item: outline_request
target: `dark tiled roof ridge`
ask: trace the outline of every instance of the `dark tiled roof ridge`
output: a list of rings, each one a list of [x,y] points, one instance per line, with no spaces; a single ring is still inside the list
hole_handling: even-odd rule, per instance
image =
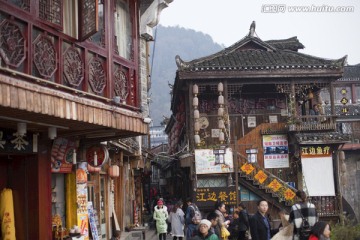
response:
[[[253,40],[259,44],[264,46],[273,50],[276,50],[276,48],[265,42],[260,39],[261,38],[255,37],[251,37],[247,35],[235,43],[224,49],[216,53],[203,57],[192,60],[187,62],[185,61],[183,62],[187,65],[190,65],[194,63],[198,63],[198,64],[204,61],[211,60],[217,57],[231,53],[239,47],[251,40]]]
[[[328,62],[332,62],[338,64],[345,64],[347,57],[347,55],[344,56],[338,59],[333,59],[323,58],[312,55],[299,52],[295,52],[290,50],[284,49],[283,52],[286,52],[291,53],[295,55],[298,55],[309,58],[308,57],[322,61]]]
[[[300,49],[304,49],[306,47],[298,40],[297,36],[295,36],[285,39],[280,39],[270,40],[264,41],[267,43],[279,49],[286,49],[298,51],[296,50]]]
[[[360,79],[360,64],[355,64],[357,65],[348,65],[344,67],[344,72],[343,76],[337,81],[359,81]]]

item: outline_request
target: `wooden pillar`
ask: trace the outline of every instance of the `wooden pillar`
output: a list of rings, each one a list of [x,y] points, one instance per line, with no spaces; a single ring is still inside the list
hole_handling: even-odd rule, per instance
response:
[[[37,239],[41,240],[45,240],[52,239],[52,231],[51,200],[51,164],[50,157],[51,143],[48,139],[44,139],[39,145],[38,164],[38,173],[37,177],[38,187],[38,223],[39,235]],[[33,225],[29,223],[29,227]]]
[[[334,86],[331,82],[329,88],[330,98],[331,110],[331,114],[333,117],[336,113],[335,112],[335,104],[334,100],[335,102],[334,91]]]

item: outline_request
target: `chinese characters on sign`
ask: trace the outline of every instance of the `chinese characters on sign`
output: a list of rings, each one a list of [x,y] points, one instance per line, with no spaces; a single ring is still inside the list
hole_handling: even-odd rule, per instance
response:
[[[304,157],[312,157],[327,156],[331,156],[331,148],[330,146],[322,145],[316,145],[314,146],[305,146],[301,148],[301,156]]]
[[[219,188],[210,187],[208,188],[198,188],[196,189],[195,202],[196,203],[198,207],[213,207],[215,202],[218,200],[223,202],[227,205],[236,205],[236,192],[235,187]]]
[[[28,153],[37,152],[34,150],[33,143],[33,134],[29,133],[24,135],[19,135],[16,131],[3,129],[5,130],[0,129],[0,152],[13,153]]]
[[[285,135],[264,135],[263,137],[264,159],[264,167],[267,168],[285,168],[289,167],[288,143],[287,136]]]

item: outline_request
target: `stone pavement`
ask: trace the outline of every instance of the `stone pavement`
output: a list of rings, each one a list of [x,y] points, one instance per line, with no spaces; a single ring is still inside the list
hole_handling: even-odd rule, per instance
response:
[[[140,239],[139,234],[139,232],[122,232],[121,235],[120,240],[138,240]],[[145,239],[142,240],[158,240],[158,237],[154,229],[149,229],[148,227],[144,229],[145,235]],[[171,235],[167,235],[167,236],[166,240],[171,240],[173,239]],[[183,239],[185,240],[185,238]]]
[[[146,240],[158,240],[158,237],[156,233],[155,234],[155,230],[150,229],[146,231]],[[166,240],[172,240],[173,238],[172,236],[168,234]],[[185,240],[185,238],[183,239]]]

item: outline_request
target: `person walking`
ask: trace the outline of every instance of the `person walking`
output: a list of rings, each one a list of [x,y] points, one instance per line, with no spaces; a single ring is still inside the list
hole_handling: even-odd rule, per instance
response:
[[[311,232],[309,239],[310,240],[330,240],[330,235],[331,231],[330,226],[327,222],[320,221],[316,223],[314,223],[316,224],[312,227]]]
[[[296,196],[300,199],[299,203],[294,204],[291,208],[289,219],[289,223],[294,223],[294,240],[301,240],[305,239],[307,240],[310,234],[311,227],[315,225],[315,224],[318,220],[318,217],[316,209],[314,204],[308,202],[306,193],[304,191],[300,190],[296,192]]]
[[[183,204],[182,204],[181,200],[174,205],[174,206],[171,212],[170,213],[168,220],[171,225],[171,233],[173,237],[173,240],[178,240],[176,239],[183,240],[184,236],[184,229],[185,219],[184,217],[185,215],[182,209]]]
[[[249,220],[247,211],[245,205],[242,203],[241,202],[238,206],[237,210],[239,213],[239,238],[237,239],[241,240],[245,240],[246,238],[246,233],[249,229]]]
[[[293,238],[293,233],[294,225],[289,223],[289,216],[284,209],[280,209],[278,213],[279,218],[280,216],[281,223],[279,228],[279,232],[272,237],[271,240],[292,240]]]
[[[211,232],[216,234],[220,240],[221,230],[218,225],[219,218],[218,214],[217,214],[214,212],[210,212],[207,217],[207,221],[208,219],[211,223],[211,227],[209,231],[211,231]]]
[[[191,237],[195,234],[197,226],[201,220],[201,215],[199,210],[195,203],[192,202],[192,198],[190,197],[186,199],[187,207],[186,214],[185,214],[186,234],[186,239],[191,239]]]
[[[195,231],[196,233],[194,237],[190,238],[190,240],[219,240],[218,236],[215,234],[209,231],[210,227],[211,227],[211,223],[210,221],[206,219],[202,219],[198,225],[199,226],[197,231]]]
[[[167,226],[166,219],[167,221],[168,217],[167,207],[163,205],[163,201],[162,200],[158,200],[157,205],[154,209],[153,219],[156,221],[156,228],[159,240],[166,240]]]
[[[239,211],[235,210],[233,214],[233,220],[230,222],[228,230],[229,230],[230,234],[229,240],[238,240],[239,238],[240,228],[240,224]]]
[[[226,232],[228,227],[230,223],[230,220],[226,220],[224,215],[226,212],[226,207],[225,203],[221,201],[217,201],[215,204],[215,213],[219,216],[218,225],[219,229],[220,227],[220,238],[223,240],[229,239],[228,238],[228,236],[223,236],[224,234],[223,235],[224,230]]]
[[[252,240],[270,240],[272,235],[273,235],[278,232],[278,228],[273,230],[271,228],[270,222],[267,216],[268,206],[268,204],[266,200],[263,199],[258,201],[257,205],[258,207],[258,211],[251,217],[249,221]]]

